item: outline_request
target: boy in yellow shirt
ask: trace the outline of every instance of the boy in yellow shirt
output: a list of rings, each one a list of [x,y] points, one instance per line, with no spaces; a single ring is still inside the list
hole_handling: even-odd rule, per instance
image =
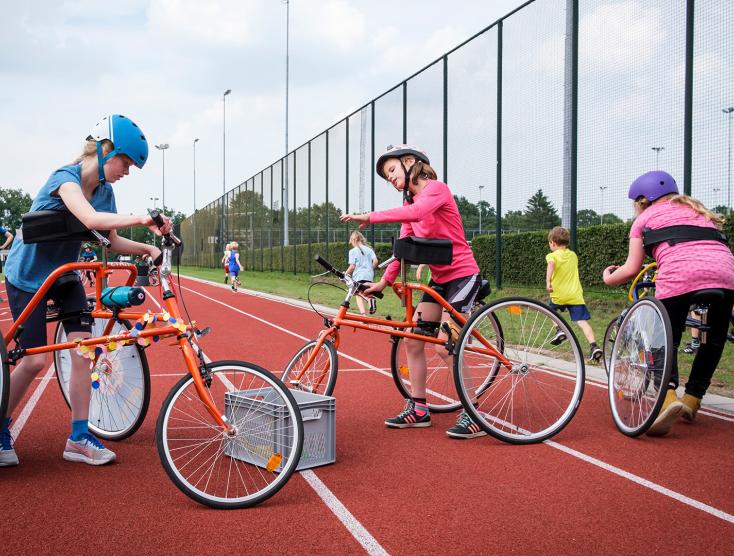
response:
[[[568,248],[570,240],[570,234],[568,230],[557,225],[548,233],[548,241],[551,252],[546,255],[547,266],[546,281],[546,289],[550,294],[551,300],[550,307],[555,311],[563,311],[568,310],[571,320],[579,326],[590,344],[589,359],[593,361],[600,360],[603,351],[597,346],[593,331],[588,321],[591,317],[584,301],[583,290],[579,280],[577,255]],[[566,339],[565,335],[559,330],[551,341],[551,345],[558,345]]]

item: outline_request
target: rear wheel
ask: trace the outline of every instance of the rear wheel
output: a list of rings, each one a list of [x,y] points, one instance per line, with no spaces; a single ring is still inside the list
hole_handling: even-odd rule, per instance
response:
[[[215,422],[196,390],[192,375],[184,376],[172,389],[163,403],[156,427],[156,441],[161,462],[169,477],[180,490],[197,502],[216,508],[229,509],[249,507],[261,503],[282,488],[294,472],[300,460],[304,437],[301,413],[290,391],[273,375],[261,367],[242,361],[219,361],[206,364],[204,377],[206,397],[225,415],[233,430],[225,431]]]
[[[463,329],[458,341],[454,365],[456,387],[465,410],[482,429],[498,439],[515,444],[525,444],[541,442],[555,435],[567,425],[575,414],[583,395],[585,374],[584,362],[578,342],[567,323],[545,304],[525,298],[505,298],[491,302],[473,316]],[[564,337],[559,343],[556,339],[560,331]]]
[[[4,341],[0,343],[0,418],[2,418],[6,415],[9,393],[9,367],[6,347]]]
[[[647,297],[636,302],[628,311],[620,324],[613,346],[609,371],[608,393],[613,420],[620,431],[629,436],[637,436],[643,433],[652,425],[664,401],[672,368],[674,354],[672,350],[672,330],[666,309],[658,299]]]
[[[623,315],[615,318],[609,322],[605,331],[602,348],[603,354],[603,360],[606,373],[608,378],[614,340],[616,339],[619,326]]]
[[[143,422],[148,409],[150,397],[150,375],[146,356],[142,348],[136,344],[121,346],[112,351],[107,350],[97,357],[93,371],[89,371],[91,393],[89,411],[89,430],[101,438],[115,441],[124,439],[136,432]],[[57,381],[66,402],[70,407],[69,387],[71,376],[71,362],[72,354],[70,350],[54,351],[54,359]],[[103,335],[108,319],[98,319],[93,322],[92,337]],[[126,321],[116,321],[109,334],[120,334],[130,329],[130,323]],[[68,341],[63,324],[60,320],[56,327],[55,342],[60,343]],[[98,375],[98,387],[94,387],[90,378],[93,372]]]

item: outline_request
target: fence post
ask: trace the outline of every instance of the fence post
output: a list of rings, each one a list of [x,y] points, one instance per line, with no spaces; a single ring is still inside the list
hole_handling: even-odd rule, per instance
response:
[[[692,116],[693,94],[693,76],[694,24],[694,0],[687,0],[686,7],[686,23],[685,56],[684,125],[684,193],[690,196],[692,189],[691,179],[692,169]]]
[[[495,263],[495,281],[497,290],[502,287],[502,266],[501,262],[502,240],[502,229],[501,224],[502,206],[501,202],[502,198],[502,169],[501,165],[502,157],[502,56],[503,30],[503,20],[498,22],[497,67],[497,94],[496,151],[496,184],[497,188],[496,197],[496,203],[497,207],[496,216],[495,239],[496,260]]]
[[[565,55],[564,110],[564,174],[562,224],[570,230],[571,249],[577,252],[577,133],[578,111],[578,0],[566,0],[566,32]]]

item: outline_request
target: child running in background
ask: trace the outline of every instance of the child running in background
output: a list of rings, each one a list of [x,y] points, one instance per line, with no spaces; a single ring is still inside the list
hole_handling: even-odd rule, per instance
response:
[[[643,262],[646,248],[650,250],[658,265],[655,296],[665,306],[672,326],[673,352],[673,364],[665,400],[654,423],[646,433],[652,436],[666,435],[681,416],[688,421],[694,420],[720,360],[726,341],[734,297],[734,258],[724,236],[718,231],[723,222],[723,217],[708,210],[700,201],[679,193],[677,184],[671,175],[662,171],[651,171],[637,178],[630,186],[628,196],[634,203],[636,216],[629,234],[628,258],[623,266],[611,265],[603,271],[603,282],[608,285],[620,285],[634,277]],[[722,289],[723,299],[709,306],[707,340],[697,348],[683,398],[678,398],[679,375],[677,353],[694,293],[706,289]]]
[[[589,360],[596,361],[602,357],[602,350],[596,345],[594,333],[588,322],[591,317],[584,301],[583,292],[578,273],[578,259],[576,254],[568,248],[570,240],[570,234],[568,230],[557,225],[548,233],[548,243],[552,253],[546,255],[547,266],[546,281],[546,289],[550,294],[551,300],[550,307],[555,311],[563,311],[568,310],[571,320],[581,328],[590,345]],[[551,341],[551,345],[558,345],[567,338],[560,330]]]
[[[353,246],[348,255],[349,266],[346,271],[346,274],[351,276],[356,281],[362,283],[371,283],[374,279],[374,270],[378,264],[378,260],[374,251],[367,243],[366,239],[362,233],[355,231],[350,235],[350,244]],[[361,315],[366,315],[365,305],[362,296],[358,295],[356,299],[359,311]],[[376,301],[374,297],[369,297],[369,313],[373,315],[376,311]]]
[[[96,262],[97,258],[96,254],[92,249],[91,244],[85,242],[80,258],[82,262]],[[94,282],[95,275],[92,270],[85,270],[84,272],[88,282],[90,286],[95,286],[95,280]]]
[[[241,283],[238,277],[239,273],[243,268],[239,259],[238,246],[238,242],[232,242],[228,245],[229,249],[229,257],[227,265],[231,279],[231,289],[236,292]]]
[[[224,254],[220,263],[224,265],[224,284],[228,283],[230,273],[229,269],[230,249],[231,244],[229,242],[225,247]]]

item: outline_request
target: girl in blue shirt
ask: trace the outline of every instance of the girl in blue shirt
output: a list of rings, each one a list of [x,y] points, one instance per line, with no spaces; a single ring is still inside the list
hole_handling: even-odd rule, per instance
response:
[[[378,260],[374,251],[367,243],[366,238],[359,231],[354,231],[350,237],[350,243],[353,247],[349,252],[349,266],[346,271],[346,274],[350,275],[358,282],[365,283],[374,281],[374,270],[378,264]],[[360,314],[365,316],[366,314],[363,298],[358,295],[356,299]],[[369,300],[371,314],[375,313],[376,309],[375,297],[370,297]]]
[[[89,229],[110,230],[111,251],[148,256],[157,259],[161,251],[154,246],[132,241],[119,235],[116,230],[133,226],[146,226],[159,236],[171,230],[171,220],[165,217],[165,226],[160,231],[148,215],[117,215],[114,192],[111,184],[128,175],[131,166],[143,167],[148,157],[148,143],[139,127],[122,115],[109,115],[98,122],[87,140],[82,154],[70,164],[55,171],[34,199],[31,210],[65,210],[70,212]],[[77,261],[81,245],[80,241],[28,244],[17,238],[12,247],[5,268],[7,293],[13,318],[17,319],[50,273],[63,264]],[[71,360],[70,402],[72,413],[71,434],[67,440],[63,456],[65,460],[97,465],[112,462],[116,456],[88,431],[88,414],[91,388],[87,361],[72,351]],[[7,417],[3,416],[0,428],[0,466],[18,465],[18,461],[9,428],[12,413],[39,372],[47,367],[46,354],[24,356],[11,374]],[[45,312],[46,304],[44,299],[29,316],[18,339],[19,346],[26,349],[47,344]],[[48,293],[67,313],[86,309],[86,294],[80,281],[62,289]],[[63,322],[69,341],[91,337],[91,321],[85,316]]]

